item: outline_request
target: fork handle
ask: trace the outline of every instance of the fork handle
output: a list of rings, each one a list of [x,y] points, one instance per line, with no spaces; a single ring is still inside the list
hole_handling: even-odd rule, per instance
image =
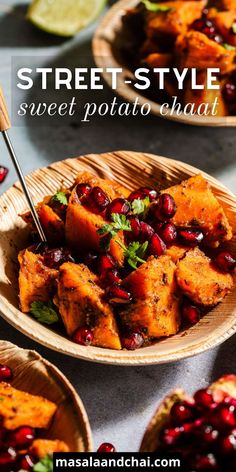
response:
[[[7,108],[6,102],[1,88],[0,86],[0,132],[2,132],[8,130],[10,127],[11,129],[11,124],[8,113]]]

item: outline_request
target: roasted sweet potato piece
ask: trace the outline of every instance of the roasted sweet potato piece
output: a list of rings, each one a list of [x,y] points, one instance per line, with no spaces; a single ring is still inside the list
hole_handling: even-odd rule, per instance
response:
[[[151,68],[155,68],[169,67],[173,58],[171,54],[163,53],[150,53],[144,60],[144,62]]]
[[[215,85],[219,85],[220,88],[217,90],[211,90],[207,88],[207,76],[206,71],[200,71],[197,78],[197,82],[199,85],[202,84],[204,85],[204,89],[200,90],[192,90],[190,81],[186,83],[186,86],[184,91],[183,100],[183,104],[185,105],[189,103],[194,103],[195,105],[194,109],[195,113],[200,111],[201,109],[204,110],[203,105],[200,109],[201,104],[208,104],[209,106],[208,110],[211,116],[213,111],[215,116],[224,116],[228,115],[228,111],[221,92],[221,81],[215,81]],[[217,106],[213,108],[214,102],[217,97]]]
[[[186,253],[189,249],[189,247],[187,247],[179,245],[173,245],[169,247],[168,247],[165,254],[171,257],[172,261],[175,263],[176,263],[181,259],[183,258]]]
[[[108,179],[103,179],[89,172],[80,172],[75,180],[75,184],[83,183],[87,183],[91,185],[92,187],[97,186],[99,186],[108,196],[111,200],[112,200],[119,197],[126,198],[130,195],[130,190],[122,186],[116,182]]]
[[[215,15],[214,20],[217,29],[224,39],[226,43],[236,46],[236,34],[233,32],[232,27],[236,22],[236,3],[235,6],[235,10],[234,10],[219,12]]]
[[[94,338],[93,344],[96,346],[114,349],[121,349],[120,341],[116,321],[111,306],[103,300],[105,294],[102,288],[97,285],[97,278],[85,265],[81,264],[77,265],[72,263],[65,263],[60,267],[58,285],[58,294],[56,302],[58,305],[61,316],[67,332],[71,337],[76,329],[87,324],[93,330]]]
[[[236,68],[236,52],[226,49],[221,45],[210,39],[203,33],[196,31],[190,31],[184,35],[179,35],[176,41],[175,48],[175,52],[177,61],[177,65],[181,68],[195,68],[199,69],[216,68],[220,68],[221,75],[229,73]]]
[[[46,267],[43,262],[43,257],[39,254],[34,254],[29,248],[20,252],[18,258],[20,264],[19,281],[19,294],[21,310],[25,313],[29,312],[31,303],[37,301],[47,302],[51,300],[56,290],[56,283],[55,281],[58,274],[57,270]]]
[[[54,210],[48,205],[42,204],[38,209],[38,214],[48,242],[54,245],[63,244],[65,237],[65,226],[64,222]]]
[[[28,425],[37,428],[43,428],[47,429],[49,426],[52,418],[56,411],[57,407],[54,403],[42,397],[33,395],[16,389],[4,382],[0,382],[0,415],[3,420],[3,426],[7,429],[12,430],[24,425]]]
[[[232,230],[223,209],[211,190],[210,186],[201,174],[192,177],[187,180],[182,182],[179,184],[164,190],[163,192],[172,195],[175,200],[177,207],[177,211],[173,219],[173,223],[177,226],[196,226],[202,228],[206,234],[205,243],[211,246],[218,246],[220,242],[232,239]]]
[[[184,258],[179,261],[177,265],[176,275],[178,284],[181,290],[192,300],[196,303],[207,306],[211,306],[216,304],[223,300],[224,297],[229,293],[233,286],[233,279],[231,275],[219,272],[213,265],[211,261],[198,247],[187,252]]]
[[[236,0],[215,0],[215,6],[220,10],[232,10],[236,11]]]
[[[30,454],[31,454],[38,459],[42,459],[48,455],[52,455],[55,452],[69,452],[69,448],[65,442],[63,441],[57,440],[37,439],[35,440],[34,440],[29,450]]]
[[[168,35],[176,36],[181,33],[184,34],[187,30],[188,26],[192,24],[193,21],[201,17],[203,8],[206,4],[206,0],[194,1],[172,1],[164,2],[161,4],[170,9],[167,11],[161,11],[154,13],[147,13],[146,33],[148,37],[155,37],[159,33],[165,33]]]
[[[158,258],[152,257],[145,263],[127,277],[124,281],[124,285],[129,288],[135,299],[135,303],[129,305],[127,309],[121,311],[120,316],[124,325],[134,329],[140,328],[144,330],[148,337],[159,337],[172,335],[177,333],[180,324],[179,303],[179,297],[177,297],[177,287],[175,279],[175,273],[176,267],[169,256],[162,256]]]
[[[76,189],[74,189],[69,202],[66,219],[66,239],[69,246],[71,248],[77,253],[82,254],[86,251],[91,250],[100,252],[100,237],[97,232],[107,221],[100,215],[94,214],[87,208],[80,203],[76,193]],[[120,240],[123,244],[124,240],[123,233],[121,232],[111,241],[110,248],[110,252],[118,264],[122,265],[124,260],[123,250],[116,241]]]

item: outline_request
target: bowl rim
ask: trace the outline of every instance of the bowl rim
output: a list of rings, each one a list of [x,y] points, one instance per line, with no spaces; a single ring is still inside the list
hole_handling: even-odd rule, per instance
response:
[[[205,340],[200,342],[192,342],[190,346],[175,350],[174,349],[169,353],[161,354],[157,352],[146,352],[147,347],[134,351],[129,351],[123,350],[119,351],[91,346],[87,347],[76,344],[64,336],[52,331],[51,329],[37,322],[36,320],[25,314],[24,323],[21,323],[19,318],[23,313],[7,300],[2,295],[0,290],[0,316],[2,317],[15,328],[38,343],[43,345],[48,348],[69,356],[84,360],[98,363],[123,366],[154,365],[172,362],[197,355],[219,345],[236,333],[236,320],[230,319],[224,327],[224,331],[217,327],[207,335]],[[236,197],[223,185],[219,181],[208,174],[195,167],[177,160],[146,153],[134,152],[136,159],[144,155],[149,158],[156,159],[166,167],[172,164],[187,171],[189,176],[199,174],[199,172],[209,180],[211,184],[216,185],[230,200],[236,206]],[[55,162],[47,167],[43,167],[31,173],[28,177],[32,180],[39,170],[44,173],[53,170],[57,171],[61,165],[65,166],[66,170],[77,172],[76,163],[80,161],[81,158],[73,158]],[[105,156],[114,156],[117,160],[120,154],[129,155],[130,151],[117,151],[105,154]],[[93,160],[100,158],[100,162],[104,154],[91,154],[82,157]],[[0,198],[0,207],[3,198],[9,194],[19,184],[17,183],[8,189]],[[232,313],[236,315],[236,307]],[[156,343],[157,347],[162,340]],[[195,328],[189,328],[190,331]]]
[[[23,348],[9,341],[4,340],[0,339],[0,359],[1,357],[1,351],[4,349],[8,350],[13,350],[13,348],[16,352],[24,352],[30,360],[31,368],[34,368],[33,365],[35,362],[39,362],[43,364],[48,372],[55,378],[55,382],[59,384],[62,390],[70,397],[71,403],[73,407],[75,417],[79,419],[78,428],[81,432],[81,437],[84,443],[84,446],[87,452],[93,452],[93,442],[92,433],[90,425],[88,416],[84,405],[79,395],[68,379],[62,371],[52,363],[42,356],[36,351],[31,349]]]
[[[148,102],[151,106],[151,114],[155,115],[168,120],[190,125],[216,127],[232,127],[236,126],[236,116],[230,115],[222,117],[211,117],[191,116],[192,115],[186,116],[182,114],[179,116],[175,113],[163,115],[160,112],[161,105],[154,101],[137,92],[127,84],[125,83],[126,77],[132,77],[132,71],[118,61],[113,53],[111,33],[114,33],[118,23],[124,14],[127,7],[133,7],[138,4],[141,0],[118,0],[107,12],[98,25],[92,40],[92,48],[93,56],[96,66],[103,69],[101,75],[110,88],[112,88],[112,76],[103,72],[107,65],[107,60],[109,57],[109,67],[116,68],[122,67],[123,71],[120,75],[120,85],[123,85],[117,88],[116,92],[119,96],[132,103],[138,98],[141,106]]]

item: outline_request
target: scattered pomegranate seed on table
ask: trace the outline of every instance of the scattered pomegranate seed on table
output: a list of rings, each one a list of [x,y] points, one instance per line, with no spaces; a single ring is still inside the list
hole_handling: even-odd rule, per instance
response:
[[[93,335],[93,331],[86,327],[79,327],[75,332],[72,339],[73,339],[74,342],[81,345],[88,346],[92,344],[94,336]]]
[[[5,167],[0,165],[0,184],[4,182],[5,179],[8,174],[9,170]]]
[[[116,451],[115,447],[110,443],[102,443],[97,450],[98,453],[115,453]]]
[[[140,348],[144,344],[144,340],[143,336],[139,333],[129,333],[129,334],[122,336],[121,341],[122,347],[128,350],[135,350]]]
[[[10,381],[13,377],[13,373],[11,369],[11,368],[6,365],[0,364],[0,381]]]

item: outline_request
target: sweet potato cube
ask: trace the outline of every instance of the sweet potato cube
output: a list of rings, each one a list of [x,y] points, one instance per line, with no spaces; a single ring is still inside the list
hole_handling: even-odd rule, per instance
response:
[[[178,262],[176,274],[178,284],[183,293],[196,303],[207,306],[211,306],[221,302],[226,295],[230,292],[233,286],[233,279],[231,275],[220,272],[214,267],[211,261],[199,248],[195,248],[186,253],[185,257]]]
[[[91,187],[99,186],[108,196],[111,200],[112,200],[119,197],[126,198],[129,196],[130,192],[127,188],[122,186],[116,182],[108,179],[103,179],[89,172],[83,172],[79,173],[76,179],[75,184],[83,183],[87,183],[91,185]]]
[[[21,310],[25,313],[29,312],[31,303],[35,301],[47,302],[51,300],[56,290],[56,278],[58,274],[57,270],[49,268],[44,265],[43,258],[40,254],[34,254],[30,249],[23,250],[19,253],[18,258],[20,264],[19,279],[19,294]]]
[[[184,246],[175,244],[167,248],[167,249],[165,254],[171,257],[172,261],[175,263],[176,263],[181,259],[183,258],[186,253],[189,249],[189,247]]]
[[[232,31],[232,27],[236,22],[236,1],[235,4],[235,10],[217,12],[217,13],[214,18],[214,22],[217,28],[217,29],[224,39],[226,43],[236,46],[236,36],[234,32]]]
[[[66,239],[69,246],[77,253],[82,254],[86,251],[92,250],[99,252],[100,250],[100,237],[97,232],[107,221],[100,215],[95,214],[86,207],[81,204],[78,198],[75,189],[72,193],[67,210],[66,223]],[[116,241],[119,240],[124,243],[123,233],[121,232],[111,241],[110,248],[110,252],[119,265],[122,265],[124,260],[123,250]]]
[[[0,415],[3,419],[3,426],[7,429],[12,430],[24,425],[28,425],[35,428],[48,428],[57,408],[56,404],[42,397],[33,395],[16,389],[4,382],[0,382]]]
[[[177,65],[181,68],[195,68],[199,69],[215,68],[219,68],[222,75],[229,73],[236,68],[235,60],[236,56],[236,52],[227,49],[216,42],[210,39],[203,33],[196,31],[190,31],[184,35],[179,35],[175,44],[175,51],[178,61]]]
[[[125,286],[129,288],[135,299],[135,302],[122,311],[120,315],[124,325],[134,329],[141,328],[146,333],[148,337],[159,337],[172,335],[177,333],[180,324],[179,299],[177,296],[177,287],[175,279],[175,273],[176,267],[169,256],[162,256],[158,258],[152,257],[145,263],[127,277],[124,281]]]
[[[171,54],[165,53],[150,53],[144,60],[144,62],[151,68],[155,68],[169,67],[173,58]]]
[[[188,179],[179,184],[164,190],[163,192],[172,195],[175,200],[177,207],[177,211],[173,219],[173,223],[177,226],[196,226],[203,229],[206,234],[205,243],[211,246],[218,246],[220,242],[232,239],[232,230],[223,209],[211,190],[210,186],[203,176],[199,174]]]
[[[206,0],[194,1],[168,1],[163,3],[162,5],[170,9],[166,11],[161,11],[147,14],[147,23],[146,28],[147,36],[150,37],[156,36],[159,33],[164,33],[169,35],[176,36],[187,31],[188,26],[195,20],[201,17],[203,9],[206,3]]]
[[[31,454],[38,459],[42,459],[48,455],[52,455],[55,452],[69,452],[69,448],[65,442],[63,441],[57,440],[37,439],[35,440],[34,440],[29,450],[30,454]]]
[[[48,242],[54,245],[54,248],[58,244],[62,244],[65,239],[65,226],[64,222],[54,210],[48,205],[43,204],[39,206],[38,211],[39,218],[45,233]]]
[[[58,285],[58,294],[56,302],[58,305],[61,316],[67,332],[70,337],[78,328],[87,324],[93,330],[94,338],[93,345],[100,347],[105,347],[115,349],[121,349],[120,341],[116,322],[114,314],[109,304],[103,300],[105,294],[103,289],[97,285],[97,278],[85,265],[81,264],[77,265],[72,263],[65,263],[60,267]]]

